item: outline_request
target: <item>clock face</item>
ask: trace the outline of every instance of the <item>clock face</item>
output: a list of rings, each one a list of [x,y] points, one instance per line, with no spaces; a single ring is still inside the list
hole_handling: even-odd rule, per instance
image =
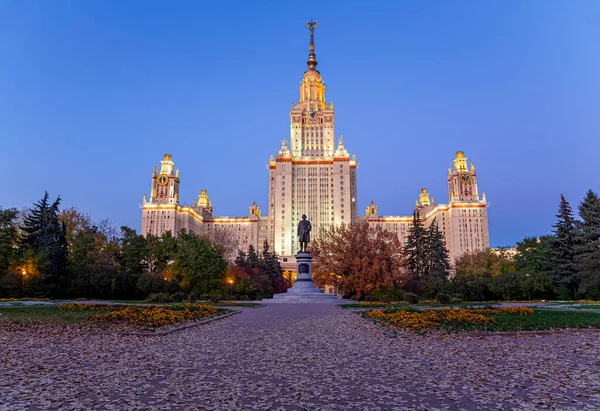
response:
[[[309,117],[311,120],[315,120],[317,115],[317,112],[313,109],[315,108],[311,108],[309,112]]]
[[[158,184],[164,186],[168,184],[169,178],[167,175],[163,174],[161,174],[158,178]]]
[[[463,183],[469,183],[471,180],[471,176],[468,172],[464,172],[460,175],[460,179],[461,179]]]

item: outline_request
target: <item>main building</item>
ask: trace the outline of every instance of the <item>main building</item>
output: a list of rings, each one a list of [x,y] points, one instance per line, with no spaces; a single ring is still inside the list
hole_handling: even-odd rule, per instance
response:
[[[169,154],[165,154],[159,170],[156,166],[153,173],[150,198],[144,195],[142,207],[142,235],[160,235],[167,231],[177,234],[182,229],[211,237],[225,236],[234,242],[235,248],[246,250],[250,244],[259,250],[265,240],[281,257],[284,268],[295,268],[294,255],[299,248],[296,233],[296,224],[305,213],[313,226],[312,235],[318,237],[321,232],[334,225],[362,222],[381,227],[396,233],[403,243],[406,238],[413,216],[379,216],[374,201],[368,205],[365,216],[357,216],[357,161],[345,148],[343,134],[335,141],[335,112],[333,102],[326,102],[325,92],[326,88],[317,66],[314,43],[314,30],[317,26],[316,22],[307,22],[310,33],[309,59],[300,87],[299,103],[293,103],[290,112],[290,140],[282,140],[280,151],[268,160],[269,180],[268,216],[264,216],[254,201],[250,206],[248,215],[243,217],[213,217],[213,207],[206,190],[202,190],[191,206],[182,205],[179,198],[180,177]],[[459,151],[447,175],[449,198],[448,204],[435,204],[424,187],[415,203],[426,226],[435,220],[444,234],[451,261],[462,254],[489,247],[489,238],[486,197],[479,194],[474,164],[469,166],[463,152]]]

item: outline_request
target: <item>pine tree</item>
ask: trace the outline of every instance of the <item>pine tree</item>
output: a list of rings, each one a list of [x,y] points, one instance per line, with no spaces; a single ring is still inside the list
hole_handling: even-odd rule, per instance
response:
[[[261,257],[261,270],[266,273],[272,282],[278,278],[282,277],[283,273],[282,267],[279,262],[279,258],[275,252],[271,252],[268,242],[264,241],[263,245],[263,249]]]
[[[427,232],[423,225],[420,218],[419,211],[415,210],[413,217],[413,223],[409,230],[409,232],[404,250],[407,256],[409,275],[409,280],[406,287],[411,291],[418,292],[419,282],[422,277],[425,273],[427,268],[427,260],[426,262],[428,243]]]
[[[246,260],[247,265],[251,268],[255,268],[259,267],[260,264],[259,257],[253,245],[251,243],[248,248],[248,250]]]
[[[234,262],[236,265],[241,266],[247,265],[247,258],[246,254],[242,249],[238,250],[238,254]]]
[[[59,215],[60,195],[51,205],[48,200],[49,196],[46,191],[44,197],[33,206],[25,218],[21,227],[23,235],[20,241],[21,250],[25,252],[31,252],[45,262],[46,269],[42,277],[42,285],[46,286],[49,293],[56,295],[66,288],[66,273],[68,258],[66,231],[66,225],[59,222]]]
[[[572,208],[562,194],[557,216],[558,220],[553,229],[554,237],[550,243],[549,252],[549,257],[551,264],[549,272],[555,284],[559,286],[564,287],[569,291],[571,298],[575,299],[578,283],[577,268],[575,263],[576,255],[576,246],[577,242],[576,237],[575,220],[573,214]]]
[[[590,189],[578,207],[579,214],[581,221],[576,222],[577,234],[577,246],[575,259],[576,265],[581,282],[580,289],[588,298],[596,298],[600,297],[600,197]]]
[[[446,281],[448,277],[450,266],[448,255],[449,253],[446,247],[444,235],[439,229],[439,225],[434,218],[427,232],[428,247],[427,254],[427,273],[430,277]]]
[[[15,257],[17,232],[16,221],[19,212],[15,208],[4,209],[0,207],[0,277],[7,268]]]

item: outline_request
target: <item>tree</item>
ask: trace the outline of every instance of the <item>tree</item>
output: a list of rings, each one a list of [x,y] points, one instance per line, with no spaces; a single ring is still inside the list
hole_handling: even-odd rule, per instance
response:
[[[501,298],[496,292],[493,285],[494,279],[502,274],[515,271],[515,266],[513,261],[504,252],[496,253],[489,249],[466,253],[457,258],[454,265],[455,270],[455,274],[451,281],[454,290],[468,300],[476,301],[480,301]]]
[[[173,261],[175,257],[177,246],[177,242],[170,231],[167,231],[159,237],[149,234],[147,235],[146,240],[147,255],[146,260],[148,271],[153,274],[160,273],[166,273],[169,263]]]
[[[16,258],[17,246],[17,231],[16,220],[19,212],[14,208],[4,209],[0,206],[0,277],[4,274],[12,261]]]
[[[515,269],[520,272],[533,273],[546,273],[550,266],[548,249],[552,240],[552,236],[542,236],[540,237],[527,237],[517,243],[517,253],[515,257]]]
[[[146,240],[143,236],[137,234],[135,230],[122,225],[121,230],[120,252],[118,253],[117,260],[121,269],[122,270],[131,274],[139,274],[147,271],[147,260],[148,252]]]
[[[182,230],[179,234],[177,241],[178,242],[175,256],[174,271],[181,275],[184,284],[188,289],[203,294],[214,292],[222,286],[224,282],[227,269],[227,262],[222,256],[220,248],[211,244],[209,241],[192,233]]]
[[[240,265],[244,265],[248,264],[246,262],[247,257],[246,253],[242,250],[240,249],[234,261],[235,265],[242,266]]]
[[[598,195],[589,189],[585,197],[579,205],[578,210],[581,221],[576,222],[577,234],[575,261],[580,281],[580,290],[587,298],[600,298],[600,199]]]
[[[426,233],[426,240],[425,265],[419,285],[420,292],[425,296],[432,297],[436,295],[447,284],[450,267],[448,256],[449,253],[446,247],[444,235],[440,230],[434,217]]]
[[[260,263],[259,257],[253,245],[251,243],[248,248],[248,251],[246,257],[246,264],[251,268],[255,268],[259,267]]]
[[[268,276],[272,283],[273,283],[283,276],[283,270],[279,260],[279,256],[275,252],[271,252],[269,246],[268,242],[265,240],[263,244],[263,250],[260,259],[261,270]]]
[[[413,214],[413,222],[408,234],[404,250],[406,254],[409,277],[406,289],[412,292],[419,292],[419,284],[422,277],[425,273],[427,268],[427,256],[428,244],[427,231],[424,227],[420,217],[419,211],[415,210]]]
[[[205,238],[212,244],[221,248],[222,253],[224,257],[227,261],[233,261],[235,256],[238,249],[238,239],[236,231],[226,230],[209,230],[200,235]]]
[[[345,294],[355,294],[360,297],[365,294],[386,288],[400,287],[404,284],[406,277],[406,265],[402,248],[396,234],[378,227],[369,226],[366,222],[348,225],[333,226],[328,230],[323,232],[313,243],[312,250],[314,257],[314,263],[313,278],[318,286],[334,286]]]
[[[46,191],[44,197],[33,206],[25,217],[21,228],[23,235],[20,240],[20,245],[23,252],[31,252],[44,263],[40,264],[45,266],[40,283],[48,295],[56,296],[67,287],[66,271],[68,262],[68,253],[66,235],[66,225],[60,223],[58,216],[59,212],[60,195],[51,205],[48,200],[49,196]]]
[[[564,289],[569,293],[569,297],[575,299],[578,286],[578,279],[576,261],[576,251],[577,245],[575,223],[572,209],[570,205],[562,194],[557,216],[558,221],[553,226],[554,237],[550,243],[549,252],[550,265],[549,272],[555,284]]]

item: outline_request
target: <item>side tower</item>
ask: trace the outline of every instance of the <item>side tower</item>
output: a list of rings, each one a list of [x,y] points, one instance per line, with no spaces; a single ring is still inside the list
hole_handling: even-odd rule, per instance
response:
[[[473,163],[469,165],[463,151],[458,151],[453,162],[454,167],[448,169],[449,211],[448,209],[449,224],[444,228],[447,246],[450,251],[452,262],[461,255],[490,247],[486,197],[484,192],[480,198],[475,167]]]
[[[165,154],[160,167],[160,172],[155,165],[152,176],[151,189],[151,194],[149,199],[144,195],[142,207],[142,222],[141,233],[145,236],[149,234],[160,236],[166,231],[170,231],[174,234],[178,232],[178,216],[177,209],[179,205],[179,187],[180,183],[179,170],[175,170],[174,164],[171,154]]]
[[[319,234],[333,225],[349,224],[357,220],[357,202],[356,159],[345,149],[343,136],[340,137],[336,148],[335,141],[334,104],[326,101],[325,92],[326,88],[317,66],[314,41],[314,31],[318,25],[316,21],[305,23],[310,32],[310,42],[307,66],[300,87],[300,99],[298,103],[293,103],[290,112],[290,144],[283,139],[280,151],[269,162],[269,229],[273,249],[283,257],[283,261],[292,264],[294,256],[299,249],[295,228],[304,213],[311,222],[313,238],[318,238]]]
[[[479,197],[477,183],[477,178],[473,162],[469,171],[467,164],[467,159],[464,155],[464,151],[458,151],[454,160],[454,171],[450,167],[448,170],[448,179],[449,201],[479,201]]]
[[[165,154],[164,158],[161,162],[160,172],[157,172],[157,167],[155,166],[152,178],[152,182],[150,202],[153,202],[158,204],[173,203],[178,203],[179,197],[179,187],[180,183],[179,174],[179,170],[175,170],[171,154]]]

